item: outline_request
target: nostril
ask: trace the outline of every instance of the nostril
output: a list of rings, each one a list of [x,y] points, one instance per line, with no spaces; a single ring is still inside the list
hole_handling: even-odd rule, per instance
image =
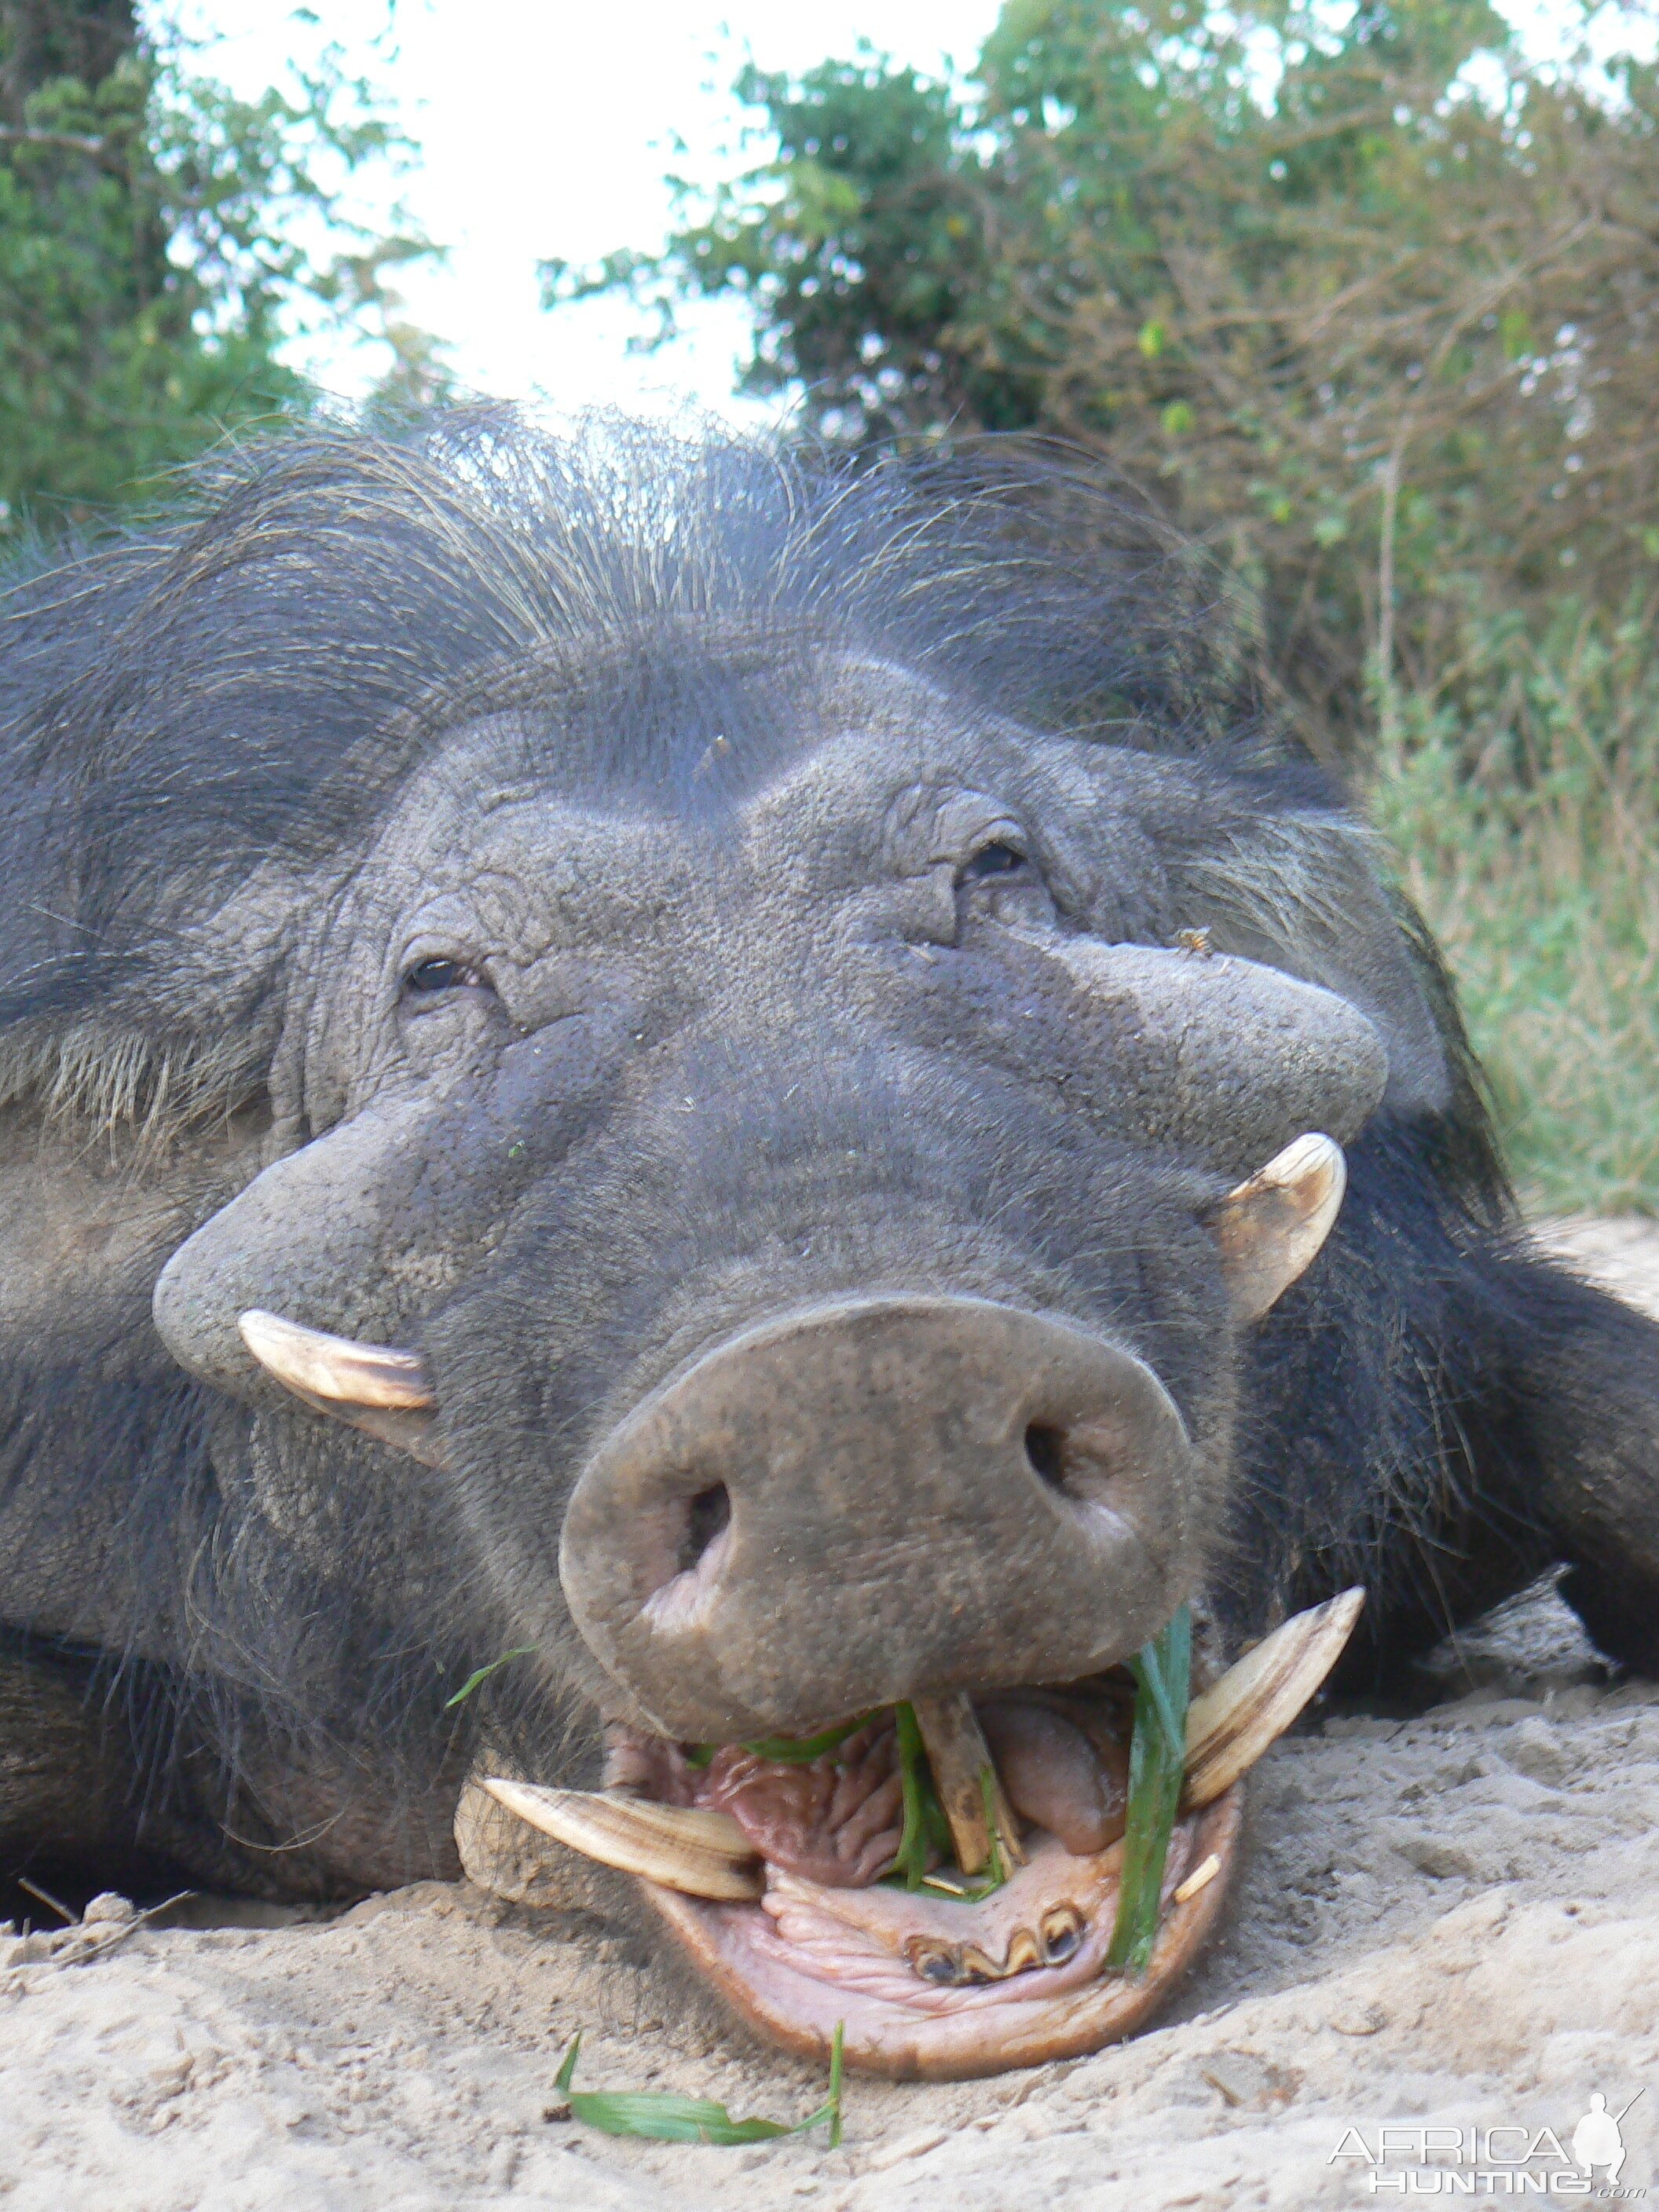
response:
[[[1026,1460],[1039,1480],[1076,1505],[1118,1504],[1122,1480],[1136,1465],[1138,1439],[1132,1427],[1110,1413],[1091,1413],[1088,1419],[1060,1425],[1041,1421],[1030,1424],[1024,1433]]]
[[[636,1559],[643,1616],[659,1629],[686,1626],[716,1601],[725,1547],[722,1540],[732,1522],[731,1498],[725,1483],[716,1482],[695,1493],[672,1488],[646,1518]]]
[[[1027,1427],[1024,1437],[1024,1448],[1028,1460],[1034,1471],[1043,1482],[1058,1490],[1066,1487],[1066,1474],[1063,1433],[1057,1429],[1046,1425],[1033,1423]]]
[[[678,1553],[678,1571],[683,1573],[694,1569],[713,1542],[729,1524],[731,1515],[729,1494],[724,1483],[716,1483],[694,1496],[689,1502],[684,1532]]]

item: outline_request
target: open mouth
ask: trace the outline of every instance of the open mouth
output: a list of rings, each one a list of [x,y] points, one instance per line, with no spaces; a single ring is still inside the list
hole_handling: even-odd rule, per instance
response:
[[[1184,1783],[1164,1863],[1156,1937],[1143,1972],[1111,1964],[1124,1874],[1135,1687],[1119,1672],[1062,1688],[1023,1687],[988,1698],[939,1697],[856,1717],[806,1742],[696,1747],[612,1727],[601,1791],[584,1794],[493,1777],[484,1785],[504,1807],[565,1845],[633,1875],[700,1971],[753,2026],[801,2055],[824,2056],[839,2023],[848,2063],[895,2078],[964,2078],[1086,2053],[1137,2030],[1159,2009],[1193,1963],[1221,1912],[1238,1850],[1244,1774],[1317,1692],[1347,1641],[1364,1600],[1357,1589],[1287,1622],[1194,1700],[1188,1712]],[[929,1821],[918,1822],[914,1787],[919,1733],[933,1784]]]

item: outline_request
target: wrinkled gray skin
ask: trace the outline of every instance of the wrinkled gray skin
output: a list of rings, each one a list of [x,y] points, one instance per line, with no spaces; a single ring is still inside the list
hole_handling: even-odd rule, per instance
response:
[[[1125,816],[1160,804],[1159,771],[962,717],[894,672],[827,671],[822,742],[738,809],[726,839],[596,815],[554,793],[508,789],[479,809],[501,731],[461,731],[412,784],[304,967],[320,986],[305,1008],[293,1113],[333,1133],[276,1164],[177,1255],[157,1286],[156,1322],[174,1353],[216,1386],[292,1418],[236,1334],[236,1316],[258,1305],[341,1334],[424,1347],[443,1404],[488,1406],[488,1450],[452,1414],[447,1450],[467,1475],[467,1513],[517,1644],[566,1645],[573,1577],[629,1557],[646,1535],[643,1503],[608,1486],[568,1525],[568,1468],[548,1443],[546,1367],[557,1362],[560,1416],[598,1440],[687,1361],[750,1324],[840,1298],[928,1291],[1062,1315],[1079,1310],[1079,1288],[1018,1218],[1027,1207],[1077,1205],[1122,1249],[1090,1285],[1086,1319],[1147,1362],[1182,1408],[1192,1448],[1136,1514],[1160,1562],[1092,1563],[1101,1618],[1089,1622],[1090,1573],[1057,1594],[1076,1539],[1059,1525],[1017,1572],[1023,1498],[1006,1529],[973,1512],[982,1560],[950,1545],[945,1516],[983,1464],[982,1452],[942,1453],[931,1493],[886,1411],[853,1408],[857,1389],[805,1378],[800,1349],[750,1393],[775,1443],[778,1389],[793,1386],[788,1426],[805,1463],[781,1482],[799,1519],[842,1432],[856,1474],[806,1523],[753,1538],[769,1559],[735,1568],[741,1620],[720,1626],[694,1695],[682,1652],[637,1653],[617,1684],[575,1655],[595,1699],[696,1741],[799,1730],[925,1687],[1078,1677],[1152,1634],[1180,1599],[1218,1511],[1231,1392],[1222,1273],[1197,1213],[1216,1183],[1123,1158],[1119,1139],[1181,1130],[1185,1154],[1231,1186],[1308,1126],[1358,1129],[1385,1073],[1371,1025],[1295,992],[1269,1068],[1252,1004],[1230,999],[1205,1041],[1164,1064],[1060,918],[1051,883],[1085,913],[1126,897],[1108,862]],[[1231,963],[1154,951],[1157,1033],[1178,1037],[1182,993],[1226,998]],[[934,1583],[948,1652],[912,1652],[906,1535]],[[489,973],[494,990],[399,995],[397,978],[437,954]],[[745,1476],[720,1458],[687,1483],[683,1438],[663,1470],[681,1497]],[[1030,859],[1007,874],[961,881],[978,852],[1002,842]],[[905,1390],[930,1406],[948,1388],[910,1360]],[[799,1616],[783,1603],[783,1550],[803,1560]],[[881,1590],[865,1665],[842,1663]],[[1224,1071],[1244,1059],[1255,1079],[1230,1101]],[[856,1560],[829,1557],[836,1523],[860,1545]],[[645,1300],[651,1312],[636,1336],[619,1316]]]
[[[1625,1613],[1638,1613],[1654,1554],[1647,1400],[1590,1417],[1568,1386],[1554,1400],[1525,1314],[1547,1271],[1522,1255],[1480,1277],[1475,1207],[1436,1192],[1432,1156],[1471,1111],[1432,980],[1378,884],[1364,828],[1330,802],[1227,779],[1205,760],[1025,726],[951,687],[832,639],[789,646],[790,742],[729,773],[717,734],[678,795],[611,788],[592,755],[538,742],[561,700],[437,717],[410,769],[342,848],[253,866],[193,927],[185,963],[281,944],[265,1088],[214,1125],[91,1139],[26,1091],[11,1108],[0,1173],[0,1333],[14,1377],[0,1588],[0,1834],[13,1865],[150,1853],[202,1879],[309,1895],[454,1869],[447,1824],[477,1727],[543,1778],[592,1782],[602,1717],[710,1740],[811,1726],[910,1692],[1076,1678],[1133,1650],[1188,1595],[1217,1644],[1356,1577],[1373,1584],[1372,1653],[1412,1647],[1555,1559],[1632,1558]],[[1310,1127],[1351,1146],[1362,1208],[1267,1323],[1238,1320],[1208,1219],[1224,1193]],[[248,1357],[235,1323],[246,1307],[423,1356],[439,1404],[433,1449],[419,1458],[301,1406]],[[680,1515],[721,1482],[740,1551],[714,1633],[659,1636],[641,1609],[705,1540]],[[996,1461],[998,1426],[1077,1416],[1111,1524],[1085,1557],[1076,1495],[1046,1510],[1036,1471]],[[1464,1479],[1420,1459],[1419,1341],[1438,1332],[1455,1401],[1489,1404]],[[470,1666],[531,1647],[459,1715],[440,1708]],[[663,1393],[714,1357],[729,1364],[658,1418]],[[1051,1355],[1056,1413],[1020,1395]],[[433,960],[457,963],[447,988],[410,982]],[[1581,1330],[1590,1295],[1552,1278]],[[787,1357],[751,1348],[783,1325]]]

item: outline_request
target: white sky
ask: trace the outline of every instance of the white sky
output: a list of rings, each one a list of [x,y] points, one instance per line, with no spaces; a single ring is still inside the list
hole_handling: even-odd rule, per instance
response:
[[[539,308],[537,261],[553,256],[583,264],[620,246],[647,249],[661,244],[669,216],[665,170],[718,174],[742,113],[727,89],[748,52],[764,68],[802,69],[829,56],[850,56],[860,37],[931,73],[970,66],[999,13],[999,0],[732,0],[714,8],[674,0],[397,0],[393,43],[374,47],[388,21],[388,0],[315,0],[330,38],[393,96],[423,158],[401,190],[410,212],[449,253],[447,266],[410,270],[403,285],[410,318],[449,343],[451,364],[470,390],[504,398],[543,397],[561,410],[598,401],[653,410],[686,404],[732,413],[737,360],[746,354],[747,313],[736,297],[701,304],[684,315],[685,336],[654,356],[629,356],[626,341],[641,325],[624,301],[597,301],[549,315]],[[321,38],[270,0],[152,0],[204,41],[196,65],[250,98],[281,78],[292,53],[314,48]],[[301,362],[331,390],[349,396],[366,389],[385,366],[371,349],[304,349]],[[1551,51],[1567,17],[1563,0],[1498,0],[1533,51]]]
[[[393,53],[369,48],[387,21],[386,0],[316,0],[329,36],[394,96],[423,160],[401,188],[406,206],[449,254],[447,267],[410,270],[401,283],[410,319],[449,342],[451,364],[469,389],[502,398],[543,394],[559,409],[599,401],[655,410],[686,402],[730,412],[738,358],[746,353],[747,313],[736,298],[707,303],[686,316],[686,337],[653,357],[629,356],[625,342],[642,324],[623,301],[599,301],[543,313],[535,268],[544,257],[587,264],[619,246],[650,249],[664,241],[669,211],[665,171],[713,175],[743,113],[726,91],[749,52],[763,68],[805,68],[867,37],[899,59],[938,72],[951,57],[969,66],[998,14],[997,0],[814,0],[811,8],[740,0],[714,8],[667,0],[398,0]],[[194,65],[251,97],[280,77],[290,54],[318,40],[270,0],[186,0],[175,12],[187,30],[206,39]],[[373,381],[382,362],[339,349],[307,355],[304,364],[333,391],[352,394]]]

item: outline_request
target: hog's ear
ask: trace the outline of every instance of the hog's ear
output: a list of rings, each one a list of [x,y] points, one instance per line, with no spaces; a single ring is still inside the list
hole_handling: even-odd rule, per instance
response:
[[[1316,1257],[1336,1219],[1346,1190],[1346,1171],[1342,1148],[1323,1133],[1308,1133],[1297,1138],[1255,1173],[1229,1193],[1210,1216],[1207,1224],[1218,1245],[1232,1312],[1241,1323],[1254,1321],[1267,1312]]]

